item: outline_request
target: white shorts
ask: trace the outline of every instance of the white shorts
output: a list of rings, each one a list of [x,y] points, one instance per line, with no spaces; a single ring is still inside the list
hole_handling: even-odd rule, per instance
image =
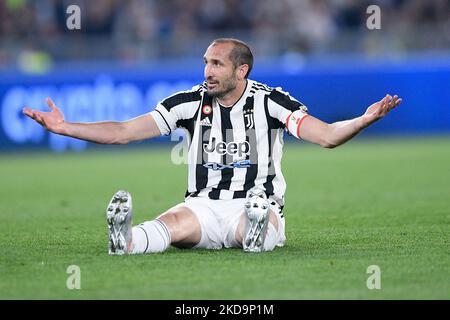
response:
[[[182,206],[189,208],[197,217],[201,226],[201,240],[194,248],[210,249],[233,248],[242,248],[242,243],[237,242],[235,236],[237,227],[241,217],[244,213],[245,198],[232,199],[228,200],[214,200],[204,197],[187,197],[184,202],[177,205],[174,208]],[[269,198],[270,209],[276,216],[278,221],[277,246],[283,246],[286,239],[285,234],[285,220],[281,210],[281,206],[274,200]]]

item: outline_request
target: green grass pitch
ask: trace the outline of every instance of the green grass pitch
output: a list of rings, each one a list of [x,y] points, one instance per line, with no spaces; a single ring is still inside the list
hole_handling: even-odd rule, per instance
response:
[[[187,167],[170,163],[170,149],[152,148],[106,147],[83,153],[58,154],[36,153],[0,154],[0,199],[0,299],[450,299],[450,141],[449,137],[416,139],[365,139],[361,137],[332,151],[304,143],[284,145],[283,171],[288,184],[285,206],[287,245],[265,254],[248,254],[236,249],[226,249],[218,251],[170,249],[162,254],[132,256],[108,256],[105,207],[116,189],[125,188],[133,194],[134,223],[149,220],[182,200],[186,186]],[[81,270],[81,290],[70,290],[66,288],[67,267],[76,264]],[[381,271],[381,289],[369,290],[366,285],[369,265],[378,265]]]

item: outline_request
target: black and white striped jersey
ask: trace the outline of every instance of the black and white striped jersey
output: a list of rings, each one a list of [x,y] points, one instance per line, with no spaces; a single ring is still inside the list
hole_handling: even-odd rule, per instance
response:
[[[283,135],[285,130],[296,137],[300,138],[300,127],[303,120],[307,115],[307,108],[301,103],[279,88],[274,88],[248,79],[247,86],[241,98],[231,107],[221,106],[216,99],[208,95],[205,84],[194,86],[191,91],[178,92],[159,103],[151,113],[162,134],[169,135],[175,128],[182,128],[186,130],[189,141],[188,162],[189,167],[187,197],[205,196],[214,199],[222,199],[245,198],[248,190],[256,186],[265,190],[268,196],[273,196],[283,206],[286,184],[281,169],[281,163],[283,143]]]

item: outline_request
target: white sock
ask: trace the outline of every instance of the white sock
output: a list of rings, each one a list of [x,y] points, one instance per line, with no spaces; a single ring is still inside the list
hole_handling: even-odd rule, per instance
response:
[[[145,222],[136,226],[132,227],[132,238],[134,247],[131,254],[150,253],[163,252],[170,246],[171,242],[171,237],[167,227],[164,222],[158,219],[153,220]]]
[[[269,221],[266,236],[264,242],[264,251],[271,251],[274,249],[278,242],[278,233],[274,225],[270,222]]]

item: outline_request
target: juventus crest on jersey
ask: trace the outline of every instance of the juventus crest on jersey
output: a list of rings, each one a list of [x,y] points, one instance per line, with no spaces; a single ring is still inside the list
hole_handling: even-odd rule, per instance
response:
[[[222,199],[245,198],[248,190],[256,186],[265,190],[268,196],[273,196],[283,206],[286,185],[281,169],[281,164],[284,129],[299,139],[302,120],[307,116],[307,107],[278,88],[272,88],[248,79],[247,86],[241,98],[231,107],[221,106],[215,99],[208,95],[205,84],[194,86],[192,90],[177,93],[159,103],[151,113],[163,135],[169,135],[176,127],[186,129],[189,142],[188,162],[189,168],[187,197],[205,196],[214,199]]]

